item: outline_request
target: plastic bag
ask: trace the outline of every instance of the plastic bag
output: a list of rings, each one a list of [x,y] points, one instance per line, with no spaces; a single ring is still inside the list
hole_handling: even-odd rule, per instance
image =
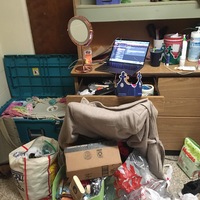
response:
[[[133,200],[165,200],[163,199],[167,200],[167,198],[162,198],[155,190],[145,187],[141,186],[143,187],[141,187],[137,190],[133,191],[128,195],[127,196],[128,199]],[[169,199],[171,199],[170,197]]]
[[[43,198],[51,199],[51,188],[54,179],[56,175],[58,166],[57,165],[57,156],[59,152],[59,146],[57,141],[52,138],[49,138],[44,136],[40,136],[34,140],[16,149],[9,154],[9,162],[11,169],[12,175],[16,185],[23,199],[30,200],[39,200]],[[55,150],[54,154],[52,151]]]
[[[117,194],[117,195],[120,199],[124,199],[125,195],[127,198],[128,196],[131,192],[136,190],[141,189],[144,187],[149,189],[151,189],[158,193],[161,197],[169,197],[170,195],[167,190],[167,189],[169,185],[170,177],[171,175],[168,174],[168,178],[165,179],[167,180],[161,180],[156,177],[150,172],[148,164],[146,160],[146,159],[139,155],[139,154],[135,149],[128,157],[124,163],[118,168],[114,174],[115,178],[115,186]],[[129,199],[132,200],[132,198]]]

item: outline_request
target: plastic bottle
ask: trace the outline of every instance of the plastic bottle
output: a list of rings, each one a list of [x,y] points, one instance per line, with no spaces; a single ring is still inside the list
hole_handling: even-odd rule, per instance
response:
[[[84,52],[84,56],[85,64],[88,65],[92,65],[92,49],[89,47],[85,49]]]
[[[183,36],[182,49],[180,59],[180,63],[179,64],[180,66],[184,66],[185,64],[186,59],[187,49],[188,44],[187,41],[185,33]]]
[[[197,69],[200,70],[200,56],[197,63]]]
[[[198,29],[197,31],[193,31],[191,34],[191,38],[189,46],[188,59],[189,61],[194,62],[198,61],[200,54],[200,26],[199,26],[195,28],[199,28]]]

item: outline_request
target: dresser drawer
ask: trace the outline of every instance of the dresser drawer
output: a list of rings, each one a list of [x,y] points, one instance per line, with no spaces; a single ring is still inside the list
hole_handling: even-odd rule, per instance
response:
[[[147,98],[147,97],[136,97],[132,96],[120,97],[113,95],[103,95],[87,96],[73,95],[69,95],[66,97],[67,103],[72,102],[80,102],[83,97],[84,97],[89,101],[99,101],[105,105],[106,106],[118,106],[122,104],[129,103],[138,100],[142,98]],[[148,98],[152,102],[158,111],[159,112],[164,112],[164,97],[160,96],[148,96]]]
[[[192,98],[194,97],[188,98],[175,98],[165,97],[164,100],[165,98],[164,108],[164,112],[160,112],[159,115],[164,116],[182,117],[196,117],[200,116],[200,98]]]
[[[199,135],[200,131],[200,125],[199,127],[200,121],[200,117],[166,117],[158,116],[157,121],[158,131],[160,140],[161,140],[165,148],[165,150],[181,150],[185,137],[190,137],[196,141],[198,143],[200,143],[200,139]]]
[[[160,94],[161,95],[165,97],[174,98],[182,98],[180,97],[187,98],[200,98],[200,88],[199,90],[200,84],[200,77],[178,77],[174,78],[159,78],[158,81],[158,86]]]

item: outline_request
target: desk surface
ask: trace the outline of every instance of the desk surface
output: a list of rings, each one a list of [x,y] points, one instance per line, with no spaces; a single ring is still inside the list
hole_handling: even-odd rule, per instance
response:
[[[145,77],[152,76],[159,76],[163,77],[168,76],[200,76],[200,70],[192,71],[187,71],[177,70],[174,68],[179,66],[178,65],[174,65],[166,66],[162,63],[161,64],[159,67],[154,67],[150,66],[149,61],[146,61],[145,65],[144,66],[140,71],[142,74],[142,76],[147,76]],[[76,66],[72,69],[71,74],[72,76],[85,77],[83,76],[92,77],[98,76],[98,77],[102,76],[105,77],[109,77],[114,76],[114,74],[105,72],[100,72],[95,70],[99,65],[97,64],[92,66],[94,67],[93,68],[91,72],[85,73],[80,73],[75,70]],[[196,66],[197,64],[198,63],[192,62],[186,62],[186,66]]]

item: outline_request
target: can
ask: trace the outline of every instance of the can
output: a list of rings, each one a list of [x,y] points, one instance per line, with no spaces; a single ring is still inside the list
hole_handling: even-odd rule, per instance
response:
[[[179,64],[181,54],[183,39],[183,35],[179,34],[166,34],[164,37],[164,51],[163,62],[167,63],[167,59],[170,55],[169,63],[167,64]]]

